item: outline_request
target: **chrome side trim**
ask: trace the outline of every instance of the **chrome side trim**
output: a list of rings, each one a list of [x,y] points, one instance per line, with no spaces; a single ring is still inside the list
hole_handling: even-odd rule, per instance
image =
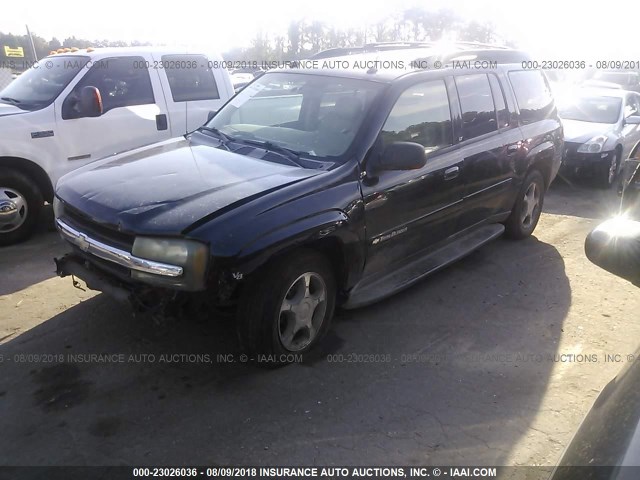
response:
[[[79,248],[83,251],[105,260],[112,262],[127,268],[143,272],[170,277],[180,277],[183,273],[182,267],[149,260],[137,257],[128,252],[106,244],[92,238],[68,225],[60,219],[56,219],[56,225],[63,238]]]

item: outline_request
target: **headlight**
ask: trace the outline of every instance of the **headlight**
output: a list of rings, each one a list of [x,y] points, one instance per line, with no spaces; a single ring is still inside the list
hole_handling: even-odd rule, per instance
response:
[[[584,153],[598,153],[602,151],[605,144],[608,138],[604,135],[599,135],[594,137],[587,142],[583,144],[578,148],[577,152]]]
[[[53,203],[53,208],[54,216],[55,218],[59,218],[63,216],[64,212],[64,205],[58,198],[54,196]]]
[[[205,278],[209,256],[209,250],[208,246],[197,241],[184,239],[171,239],[147,237],[136,237],[132,250],[132,254],[137,257],[183,267],[183,274],[179,277],[168,277],[139,271],[131,270],[131,278],[148,283],[187,290],[205,290]]]

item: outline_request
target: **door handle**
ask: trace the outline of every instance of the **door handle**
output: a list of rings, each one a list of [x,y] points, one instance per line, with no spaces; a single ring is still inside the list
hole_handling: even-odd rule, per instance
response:
[[[456,178],[459,174],[459,170],[460,170],[458,166],[454,166],[449,168],[444,171],[444,180],[450,180]]]
[[[520,149],[520,145],[518,144],[512,144],[507,147],[507,152],[510,153],[514,153],[519,151]]]
[[[167,118],[166,114],[159,114],[157,115],[156,116],[156,126],[158,131],[168,130],[168,125]]]

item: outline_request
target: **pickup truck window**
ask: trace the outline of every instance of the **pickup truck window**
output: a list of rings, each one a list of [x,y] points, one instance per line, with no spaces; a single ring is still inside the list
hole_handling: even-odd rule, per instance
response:
[[[162,58],[163,69],[167,76],[172,96],[174,102],[178,102],[204,100],[219,99],[220,97],[213,73],[209,66],[209,60],[203,55],[164,55]]]
[[[493,97],[489,81],[486,74],[477,74],[475,75],[465,75],[455,77],[455,80],[461,105],[463,125],[463,137],[465,140],[477,137],[497,130],[497,124],[495,108]]]
[[[509,76],[516,98],[520,112],[520,117],[523,124],[533,123],[545,119],[550,114],[553,109],[553,97],[545,78],[540,71],[534,70],[517,71],[509,72]]]
[[[147,63],[144,58],[137,56],[107,58],[96,62],[78,83],[70,95],[71,98],[86,86],[92,86],[98,88],[102,97],[103,113],[116,108],[138,105],[155,104],[155,99],[148,69],[138,67]],[[78,112],[71,101],[71,107],[63,113],[63,118],[77,118]]]
[[[45,107],[55,100],[69,83],[85,66],[90,59],[85,56],[68,56],[47,57],[40,62],[37,67],[33,67],[22,74],[0,92],[0,102],[14,105],[25,110],[33,110]]]
[[[216,128],[231,139],[266,142],[295,151],[298,155],[334,161],[344,154],[352,143],[374,99],[384,85],[370,81],[328,76],[273,72],[265,74],[240,92],[208,123],[207,127]]]
[[[444,81],[438,80],[414,85],[403,92],[392,109],[386,121],[381,133],[384,145],[397,141],[414,142],[423,145],[428,152],[432,152],[440,148],[451,145],[453,137],[449,102]]]

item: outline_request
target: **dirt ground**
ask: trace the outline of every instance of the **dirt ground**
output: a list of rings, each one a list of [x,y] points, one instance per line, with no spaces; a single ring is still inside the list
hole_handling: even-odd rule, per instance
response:
[[[548,194],[544,214],[533,238],[518,243],[500,239],[451,267],[387,300],[363,309],[338,312],[333,329],[313,359],[276,370],[242,364],[230,320],[174,323],[159,329],[101,293],[74,289],[70,279],[55,278],[52,258],[66,250],[56,233],[45,229],[25,244],[0,249],[0,465],[134,465],[138,464],[343,465],[554,465],[600,391],[634,355],[640,339],[640,295],[636,288],[588,263],[583,251],[585,234],[616,208],[615,193],[557,182]]]

